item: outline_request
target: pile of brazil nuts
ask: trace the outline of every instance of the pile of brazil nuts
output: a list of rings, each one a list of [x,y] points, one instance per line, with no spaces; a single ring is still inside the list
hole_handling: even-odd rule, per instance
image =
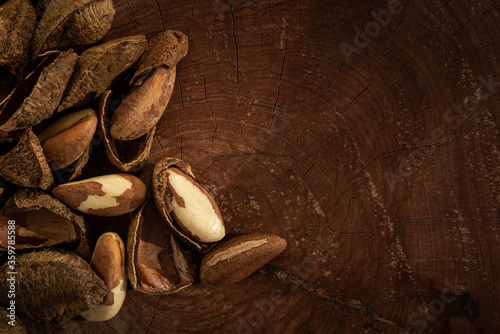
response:
[[[196,179],[188,163],[173,157],[159,158],[147,182],[138,177],[148,159],[157,125],[166,109],[175,85],[176,65],[188,53],[188,37],[180,31],[166,30],[149,40],[143,35],[129,36],[101,43],[112,24],[115,11],[111,0],[47,0],[34,5],[30,0],[9,0],[0,7],[0,187],[0,302],[22,319],[47,325],[58,325],[78,316],[94,321],[106,321],[116,316],[125,300],[127,288],[150,294],[170,294],[199,282],[212,285],[230,284],[243,279],[285,250],[287,241],[275,235],[262,233],[227,238],[222,215],[213,197]],[[109,231],[99,236],[94,243],[91,237],[92,216],[110,217],[121,216],[128,227],[127,240],[122,240],[116,232]],[[82,179],[82,173],[92,160],[96,145],[103,145],[106,157],[116,168],[116,173]],[[193,264],[193,254],[202,259],[198,267]],[[9,278],[12,272],[16,273],[14,284]]]

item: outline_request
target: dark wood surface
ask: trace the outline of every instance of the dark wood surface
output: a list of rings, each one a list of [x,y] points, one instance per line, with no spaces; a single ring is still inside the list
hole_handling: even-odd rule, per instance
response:
[[[164,29],[182,30],[190,39],[189,54],[177,66],[178,79],[169,107],[158,128],[150,164],[164,156],[178,157],[191,164],[198,179],[214,194],[225,219],[227,232],[232,235],[256,232],[276,233],[289,241],[287,250],[258,273],[228,287],[214,287],[198,283],[174,295],[154,296],[129,291],[122,311],[113,319],[102,324],[75,319],[54,333],[361,333],[496,333],[500,331],[500,213],[499,94],[500,8],[497,1],[433,0],[395,1],[392,16],[378,24],[373,14],[389,9],[387,1],[253,1],[235,0],[191,1],[117,0],[114,26],[107,39],[136,34],[151,36]],[[353,48],[356,40],[356,51],[343,52],[341,46]],[[369,42],[363,37],[367,28],[371,34]]]

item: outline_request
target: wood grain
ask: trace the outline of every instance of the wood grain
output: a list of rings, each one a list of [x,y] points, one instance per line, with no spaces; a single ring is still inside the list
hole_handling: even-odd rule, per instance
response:
[[[500,332],[499,316],[500,248],[499,93],[500,9],[497,1],[437,0],[400,1],[401,10],[377,28],[373,14],[388,9],[387,1],[325,1],[313,0],[267,1],[218,0],[208,1],[116,0],[116,18],[107,40],[134,34],[152,35],[167,28],[182,31],[190,38],[189,54],[177,65],[177,80],[170,104],[158,128],[149,165],[164,156],[179,157],[190,164],[196,177],[214,194],[224,217],[229,235],[261,232],[277,234],[288,241],[288,249],[263,269],[238,284],[219,288],[198,283],[176,294],[158,297],[129,291],[123,309],[114,319],[100,324],[77,319],[51,333],[481,333]],[[340,44],[355,45],[359,50],[345,57]],[[371,28],[369,43],[362,35]]]

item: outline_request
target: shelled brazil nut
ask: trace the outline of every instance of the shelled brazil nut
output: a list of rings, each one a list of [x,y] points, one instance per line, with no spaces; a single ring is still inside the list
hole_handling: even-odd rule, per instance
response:
[[[226,233],[222,217],[219,209],[212,196],[196,181],[189,165],[178,158],[164,158],[156,163],[153,173],[153,192],[156,205],[160,213],[176,236],[187,245],[200,252],[205,252],[213,247],[213,243],[222,239]]]
[[[93,321],[106,321],[112,318],[118,313],[122,306],[125,299],[127,287],[127,278],[125,266],[125,247],[123,242],[119,236],[113,232],[106,232],[100,236],[95,246],[90,265],[92,269],[106,284],[109,292],[106,294],[102,303],[95,305],[88,310],[80,314],[83,318]]]

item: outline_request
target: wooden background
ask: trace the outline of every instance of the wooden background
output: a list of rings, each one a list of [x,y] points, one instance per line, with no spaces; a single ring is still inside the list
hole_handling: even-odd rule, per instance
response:
[[[500,331],[500,223],[499,116],[500,67],[497,56],[500,50],[500,8],[497,1],[435,0],[392,1],[394,15],[378,24],[371,12],[381,14],[390,7],[387,1],[235,0],[187,1],[117,0],[114,26],[107,39],[136,34],[151,36],[164,29],[180,30],[190,38],[189,54],[177,65],[178,80],[167,111],[159,126],[150,163],[165,155],[181,158],[192,165],[195,175],[213,193],[222,210],[228,233],[272,232],[287,239],[287,250],[262,270],[243,281],[224,288],[197,284],[174,295],[154,296],[129,291],[123,309],[114,319],[100,324],[76,319],[52,333],[366,333],[496,333]]]

